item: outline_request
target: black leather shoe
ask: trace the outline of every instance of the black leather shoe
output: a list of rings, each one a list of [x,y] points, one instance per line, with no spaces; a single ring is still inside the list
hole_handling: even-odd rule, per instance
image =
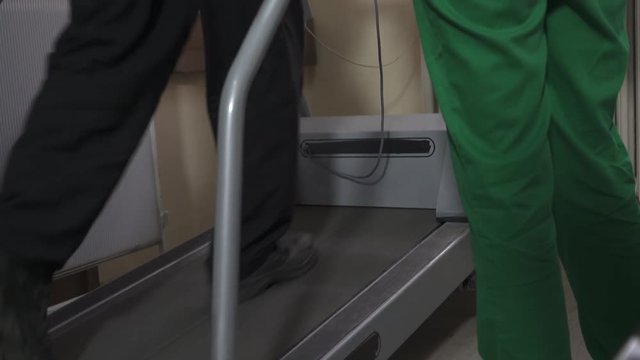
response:
[[[308,234],[293,234],[285,236],[279,240],[277,250],[270,255],[262,266],[256,271],[244,279],[240,280],[239,291],[239,298],[240,302],[244,302],[254,298],[260,295],[270,287],[279,283],[292,280],[302,276],[312,269],[317,261],[317,252],[312,241],[312,237]]]
[[[12,259],[0,253],[0,360],[51,360],[47,342],[46,313],[52,272],[46,269],[28,265]]]
[[[302,276],[312,269],[317,261],[317,252],[314,246],[311,235],[307,234],[287,234],[281,238],[278,242],[276,251],[270,254],[263,265],[245,278],[240,280],[239,289],[239,302],[245,302],[260,295],[270,287],[279,283],[292,280]],[[207,262],[207,270],[209,274],[211,273],[211,255]],[[211,278],[209,275],[209,282]]]

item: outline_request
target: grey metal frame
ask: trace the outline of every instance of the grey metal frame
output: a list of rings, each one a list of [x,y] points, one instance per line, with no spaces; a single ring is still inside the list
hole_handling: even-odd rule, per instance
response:
[[[227,77],[223,90],[219,114],[219,138],[218,148],[219,160],[214,248],[212,302],[212,322],[213,338],[211,355],[214,360],[234,360],[239,262],[240,250],[242,162],[243,135],[247,97],[253,81],[287,8],[289,0],[266,0],[262,5],[244,41]]]
[[[445,223],[430,235],[352,300],[310,334],[281,359],[284,360],[308,360],[312,359],[335,360],[359,358],[361,349],[367,346],[367,340],[374,336],[379,338],[375,359],[388,359],[419,327],[474,269],[470,241],[470,233],[467,224],[455,223]]]
[[[466,222],[468,221],[458,189],[458,186],[454,171],[451,155],[451,148],[447,145],[445,148],[445,153],[440,180],[436,210],[436,216],[439,221],[462,222]]]

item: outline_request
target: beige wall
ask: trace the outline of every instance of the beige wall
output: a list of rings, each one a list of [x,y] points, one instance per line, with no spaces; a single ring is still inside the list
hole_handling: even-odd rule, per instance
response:
[[[383,63],[387,64],[401,56],[397,62],[384,68],[385,74],[386,111],[391,114],[414,113],[433,110],[433,97],[423,64],[412,2],[405,0],[380,0],[381,29],[383,54]],[[364,114],[379,114],[379,77],[377,68],[366,68],[354,65],[342,59],[316,42],[317,56],[317,66],[307,68],[305,72],[305,94],[313,114],[318,116]],[[310,0],[314,19],[314,30],[320,40],[349,59],[358,63],[369,65],[377,65],[377,49],[373,5],[371,0]]]
[[[164,206],[169,211],[169,220],[166,232],[169,247],[175,246],[209,229],[213,223],[215,194],[215,150],[206,110],[204,73],[177,73],[173,75],[155,115],[161,193]],[[407,0],[386,0],[381,2],[381,21],[384,62],[389,62],[402,55],[399,61],[385,68],[387,113],[411,113],[429,111],[433,108],[432,96],[424,73],[412,5]],[[374,68],[363,68],[347,63],[317,44],[317,65],[305,69],[305,94],[314,115],[378,114],[379,110],[378,71]],[[315,30],[320,39],[354,61],[376,65],[375,25],[371,0],[311,0],[315,21]],[[107,263],[100,267],[101,282],[108,281],[157,255],[159,250],[154,248]],[[189,45],[187,52],[196,59],[182,59],[178,70],[198,70],[200,62],[193,50],[199,46],[196,42]]]

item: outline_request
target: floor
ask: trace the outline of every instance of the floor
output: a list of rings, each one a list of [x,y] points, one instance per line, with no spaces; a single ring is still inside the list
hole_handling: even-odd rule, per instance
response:
[[[482,360],[477,351],[475,309],[475,292],[455,292],[429,319],[399,350],[391,360]],[[567,308],[571,335],[573,360],[592,360],[586,350],[579,327],[577,316],[577,307],[570,289],[565,280],[565,291],[567,299]]]

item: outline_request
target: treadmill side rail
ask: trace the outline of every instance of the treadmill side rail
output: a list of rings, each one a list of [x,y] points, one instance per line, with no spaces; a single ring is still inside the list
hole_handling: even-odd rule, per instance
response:
[[[469,227],[465,224],[446,223],[433,233],[362,292],[284,356],[282,360],[340,360],[347,359],[376,333],[380,339],[380,348],[376,359],[388,359],[446,299],[464,279],[472,273],[473,269]]]

